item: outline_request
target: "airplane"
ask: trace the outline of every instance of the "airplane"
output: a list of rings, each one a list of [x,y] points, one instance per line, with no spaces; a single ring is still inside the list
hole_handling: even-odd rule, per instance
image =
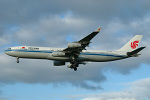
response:
[[[115,51],[109,51],[91,50],[87,50],[86,47],[88,47],[91,42],[92,38],[93,38],[100,32],[101,28],[101,27],[96,30],[82,39],[76,42],[74,42],[68,43],[68,47],[66,48],[57,48],[43,47],[25,46],[21,46],[11,47],[4,51],[5,53],[6,54],[10,56],[18,58],[17,59],[17,63],[19,63],[19,58],[23,58],[40,59],[44,59],[53,60],[54,62],[54,66],[60,66],[65,65],[66,62],[71,62],[67,64],[68,69],[69,68],[74,69],[75,72],[79,66],[79,64],[84,64],[84,65],[88,62],[102,62],[113,61],[127,58],[132,57],[137,57],[142,54],[138,53],[146,47],[142,47],[138,48],[138,46],[143,35],[136,35],[126,44],[120,49],[119,49]]]

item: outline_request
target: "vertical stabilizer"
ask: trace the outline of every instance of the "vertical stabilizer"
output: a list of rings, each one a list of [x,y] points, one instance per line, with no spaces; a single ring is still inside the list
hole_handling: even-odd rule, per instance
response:
[[[141,38],[142,40],[143,35],[135,35],[131,40],[120,49],[116,51],[128,51],[129,52],[134,50],[137,49],[137,48],[139,45]]]

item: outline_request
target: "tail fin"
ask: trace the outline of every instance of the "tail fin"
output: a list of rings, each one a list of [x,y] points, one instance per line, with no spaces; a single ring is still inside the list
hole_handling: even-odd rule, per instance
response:
[[[139,44],[141,39],[142,39],[143,35],[135,35],[131,40],[120,49],[116,51],[128,51],[129,52],[134,50],[137,49],[137,48]]]

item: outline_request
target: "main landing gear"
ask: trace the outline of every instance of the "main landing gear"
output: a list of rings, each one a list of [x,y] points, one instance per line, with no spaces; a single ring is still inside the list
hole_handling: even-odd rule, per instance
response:
[[[72,62],[70,62],[71,64],[71,68],[73,68],[75,72],[76,70],[77,72],[77,67],[79,66],[77,62],[77,58],[74,54],[74,56],[72,56]]]
[[[77,67],[74,67],[74,71],[78,70],[77,69]]]
[[[73,63],[71,63],[71,67],[70,68],[75,70],[73,71],[77,71],[77,69],[78,65]]]
[[[19,57],[17,57],[17,61],[15,62],[19,63]]]
[[[78,64],[73,63],[75,62],[71,62],[67,64],[67,67],[73,69],[75,70],[73,71],[77,71]]]
[[[72,67],[74,70],[75,71],[77,71],[78,63],[75,61],[73,61],[72,63],[71,61]]]

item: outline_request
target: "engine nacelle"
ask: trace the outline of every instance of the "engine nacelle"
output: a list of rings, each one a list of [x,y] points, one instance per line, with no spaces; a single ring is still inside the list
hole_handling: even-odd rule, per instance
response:
[[[67,66],[68,68],[72,68],[72,64],[68,63]]]
[[[65,62],[59,61],[54,61],[54,66],[60,66],[65,65]]]
[[[68,43],[68,48],[72,48],[81,47],[83,46],[79,43]]]
[[[53,52],[52,55],[54,57],[65,57],[66,54],[63,52]]]

